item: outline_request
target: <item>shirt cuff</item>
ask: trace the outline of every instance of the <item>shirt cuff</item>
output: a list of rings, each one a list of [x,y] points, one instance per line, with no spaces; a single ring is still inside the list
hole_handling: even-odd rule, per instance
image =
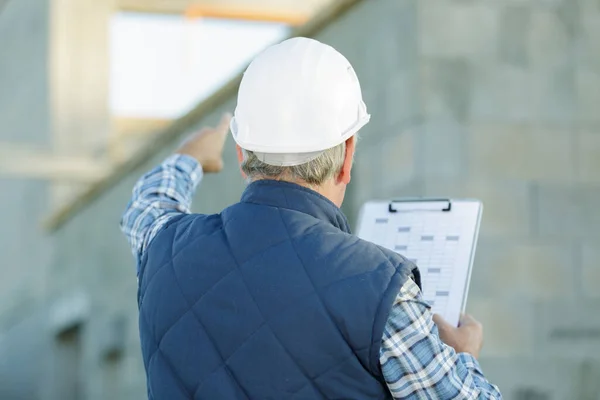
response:
[[[180,154],[173,154],[166,159],[163,163],[164,166],[174,167],[185,174],[188,175],[194,189],[198,184],[199,184],[203,176],[203,172],[202,167],[198,161],[194,158],[188,155]]]
[[[475,357],[468,353],[458,353],[458,357],[461,361],[468,369],[473,370],[480,372],[481,372],[481,369],[479,363]]]

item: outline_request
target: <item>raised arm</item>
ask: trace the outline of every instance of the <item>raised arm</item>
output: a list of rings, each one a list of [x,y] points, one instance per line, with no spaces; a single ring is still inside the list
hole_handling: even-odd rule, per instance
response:
[[[132,196],[121,219],[121,229],[129,241],[130,246],[139,267],[139,262],[150,242],[169,220],[184,213],[190,213],[192,197],[204,173],[217,172],[223,168],[222,154],[230,120],[230,116],[226,114],[216,128],[205,128],[188,138],[176,152],[152,170],[139,179],[134,188]]]
[[[455,329],[436,317],[436,322],[440,325],[443,339],[458,348],[456,350],[443,342],[429,306],[422,299],[420,290],[413,281],[409,280],[403,287],[396,299],[385,328],[380,353],[380,362],[385,380],[391,393],[395,399],[420,399],[424,398],[447,399],[502,399],[499,389],[485,378],[476,359],[482,343],[481,339],[482,333],[481,326],[470,317],[463,318],[461,327]]]

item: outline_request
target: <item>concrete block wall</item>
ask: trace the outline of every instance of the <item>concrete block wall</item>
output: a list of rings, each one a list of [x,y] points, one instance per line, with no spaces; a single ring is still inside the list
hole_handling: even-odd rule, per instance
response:
[[[493,0],[478,2],[467,0],[365,0],[317,36],[342,51],[355,66],[373,120],[361,133],[353,179],[344,209],[352,223],[361,204],[368,199],[421,195],[481,198],[486,205],[468,309],[486,325],[486,346],[481,359],[485,372],[500,385],[507,399],[597,399],[600,365],[598,327],[600,323],[600,260],[598,227],[600,222],[600,122],[597,107],[600,103],[600,61],[596,47],[600,28],[600,5],[597,0]],[[65,304],[82,314],[82,389],[86,399],[145,399],[145,379],[138,342],[135,265],[117,225],[136,178],[168,155],[172,149],[166,149],[90,206],[52,237],[37,240],[30,246],[43,251],[46,267],[27,247],[10,253],[10,274],[25,274],[22,270],[43,271],[44,291],[34,300],[28,323],[0,325],[0,355],[15,345],[24,346],[23,332],[48,327],[39,348],[52,354],[52,328],[60,316],[55,304]],[[238,199],[244,185],[237,168],[232,140],[228,143],[224,173],[204,178],[193,207],[196,212],[217,212]],[[10,221],[21,227],[13,245],[18,247],[34,229],[41,215],[24,213]],[[216,124],[222,111],[234,109],[234,97],[219,110],[197,124]],[[18,376],[44,376],[44,372],[25,368]],[[110,343],[122,341],[123,351],[113,356]],[[36,0],[21,0],[10,4],[34,4]],[[11,234],[8,228],[0,227],[3,239]],[[113,332],[114,321],[126,321]],[[8,206],[18,209],[16,196]],[[12,114],[0,114],[2,123]]]
[[[354,209],[366,199],[406,195],[476,197],[484,201],[484,216],[468,307],[486,326],[486,345],[482,354],[482,366],[508,398],[599,399],[600,331],[600,253],[596,250],[600,239],[600,184],[600,125],[598,121],[600,63],[592,43],[600,41],[600,3],[591,1],[474,1],[442,0],[398,3],[415,14],[417,22],[410,36],[397,37],[392,27],[387,40],[412,53],[416,42],[416,59],[395,71],[382,73],[377,78],[390,87],[416,69],[418,74],[410,92],[411,106],[401,111],[407,92],[393,96],[375,96],[369,105],[376,123],[364,133],[355,167]],[[394,110],[406,114],[390,127],[381,122]],[[379,84],[369,81],[373,75],[359,76],[366,87]],[[365,68],[379,69],[380,65],[364,59]],[[390,151],[398,157],[388,159]]]
[[[8,2],[0,14],[0,115],[0,140],[30,144],[43,148],[48,145],[49,125],[47,78],[46,70],[48,53],[47,38],[47,2],[43,0],[25,0],[18,2]],[[1,266],[11,279],[0,279],[0,315],[8,317],[11,308],[24,307],[36,301],[38,295],[43,295],[44,277],[42,268],[50,256],[51,248],[42,239],[34,226],[21,226],[19,222],[38,218],[46,211],[44,197],[46,187],[43,182],[6,179],[0,178],[0,212],[3,222],[0,226],[0,251],[4,256]]]
[[[9,179],[0,177],[0,293],[0,399],[21,399],[38,398],[44,369],[42,362],[50,355],[47,337],[39,334],[46,328],[45,314],[41,307],[47,298],[46,273],[54,252],[52,238],[46,238],[39,232],[37,223],[48,210],[46,201],[47,187],[46,182]],[[0,1],[0,142],[11,141],[34,146],[43,149],[49,145],[50,126],[47,64],[48,60],[48,0],[19,0],[15,1]]]

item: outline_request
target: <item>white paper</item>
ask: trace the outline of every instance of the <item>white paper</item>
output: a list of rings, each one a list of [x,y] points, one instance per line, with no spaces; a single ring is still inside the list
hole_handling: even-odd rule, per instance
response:
[[[481,202],[474,200],[451,200],[451,211],[441,211],[448,205],[448,201],[417,201],[392,203],[396,213],[389,213],[389,201],[382,202],[378,201],[366,203],[361,210],[357,235],[361,238],[396,252],[411,260],[419,267],[424,299],[431,304],[433,312],[441,315],[450,323],[456,326],[465,307],[478,234],[482,208]]]

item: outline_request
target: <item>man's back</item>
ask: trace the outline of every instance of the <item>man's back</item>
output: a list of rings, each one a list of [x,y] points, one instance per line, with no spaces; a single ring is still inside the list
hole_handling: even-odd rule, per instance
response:
[[[485,378],[476,359],[482,345],[482,326],[466,315],[458,328],[432,315],[430,305],[423,301],[417,274],[403,257],[354,238],[340,209],[350,181],[358,131],[370,121],[356,74],[347,59],[331,47],[309,38],[294,38],[268,48],[252,61],[241,81],[235,115],[225,115],[216,129],[206,128],[193,135],[171,156],[136,183],[132,197],[120,225],[129,241],[138,266],[141,341],[148,378],[149,396],[154,399],[280,399],[284,398],[405,399],[500,399],[500,391]],[[240,203],[215,216],[189,216],[192,196],[204,173],[218,173],[223,167],[223,150],[229,126],[235,141],[240,172],[250,183]]]
[[[162,398],[258,399],[385,398],[389,396],[379,365],[379,352],[385,322],[395,297],[413,267],[401,257],[349,235],[347,223],[339,209],[322,196],[292,184],[262,180],[249,186],[239,203],[214,216],[190,215],[174,219],[154,240],[140,269],[140,329],[151,397]]]

